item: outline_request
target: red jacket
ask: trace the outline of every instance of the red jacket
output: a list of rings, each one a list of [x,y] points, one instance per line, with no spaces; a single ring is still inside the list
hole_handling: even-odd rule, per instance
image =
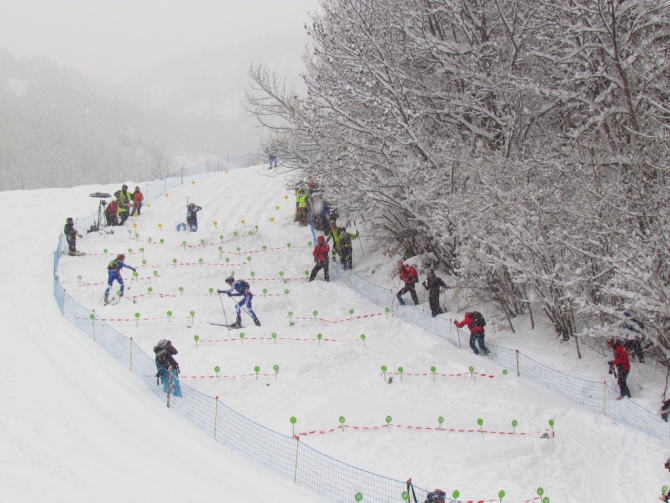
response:
[[[623,369],[627,371],[630,370],[630,366],[629,359],[627,351],[623,345],[619,345],[614,348],[614,354],[615,358],[612,363],[615,365],[622,365]]]
[[[117,203],[114,199],[107,205],[106,212],[106,213],[116,215],[117,213],[118,208]]]
[[[461,328],[467,324],[468,327],[471,333],[475,333],[484,332],[484,327],[477,327],[474,325],[474,321],[470,313],[466,313],[464,320],[461,322],[456,321],[455,324],[458,328]]]
[[[406,264],[400,271],[400,275],[403,282],[408,283],[416,283],[418,279],[417,276],[417,271],[412,267]]]
[[[328,255],[330,250],[329,244],[325,243],[324,244],[318,245],[313,249],[313,255],[319,263],[330,260]]]

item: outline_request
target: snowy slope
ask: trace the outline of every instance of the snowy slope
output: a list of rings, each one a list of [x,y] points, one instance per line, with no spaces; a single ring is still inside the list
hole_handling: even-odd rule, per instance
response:
[[[308,243],[312,234],[292,222],[293,203],[280,178],[262,176],[256,167],[189,182],[159,199],[114,235],[89,235],[78,244],[87,257],[63,257],[58,272],[68,292],[103,318],[126,320],[109,322],[149,352],[159,338],[170,338],[178,349],[183,383],[214,397],[261,424],[287,434],[291,432],[290,417],[297,416],[296,433],[333,429],[343,415],[348,426],[382,426],[389,415],[394,426],[437,427],[437,417],[444,417],[443,428],[477,429],[477,418],[484,419],[484,429],[510,432],[512,419],[518,420],[517,432],[542,433],[553,418],[557,437],[481,434],[399,428],[362,431],[351,428],[329,434],[304,436],[302,441],[327,454],[364,469],[402,480],[412,476],[417,486],[460,491],[464,499],[491,499],[504,488],[506,501],[519,502],[533,498],[539,485],[553,501],[577,502],[654,500],[663,481],[664,443],[611,423],[522,379],[502,374],[499,366],[451,346],[432,334],[387,315],[348,321],[350,308],[355,316],[380,313],[381,309],[356,295],[341,282],[306,284],[304,272],[313,265]],[[25,436],[25,448],[11,449],[15,481],[28,480],[31,463],[40,463],[47,478],[64,478],[63,490],[82,495],[114,484],[116,495],[143,500],[135,491],[154,491],[155,451],[165,450],[165,442],[152,439],[160,423],[163,437],[175,438],[184,451],[174,456],[176,469],[167,486],[178,480],[184,492],[203,485],[227,492],[251,491],[257,479],[269,479],[277,502],[293,488],[211,443],[204,435],[171,413],[73,327],[62,320],[51,295],[50,254],[66,216],[90,214],[91,200],[84,197],[101,187],[37,192],[3,247],[3,278],[11,278],[2,309],[10,350],[2,353],[3,390],[23,405],[1,420]],[[251,280],[255,309],[264,326],[255,328],[246,317],[243,342],[237,333],[205,323],[224,321],[219,299],[208,290],[222,288],[228,273]],[[138,267],[140,278],[160,276],[133,284],[121,304],[103,307],[99,303],[106,278],[104,248],[111,254],[132,250],[126,262]],[[186,198],[203,207],[198,234],[176,233],[173,225],[184,220]],[[379,374],[382,365],[409,373],[426,373],[433,364],[439,374],[463,374],[472,364],[478,377],[395,376],[391,385]],[[220,375],[241,376],[260,366],[263,375],[279,364],[278,376],[187,379],[214,374],[213,366],[220,366]],[[25,193],[1,193],[0,204],[7,215],[29,195]],[[74,483],[80,470],[90,482],[86,489]],[[22,264],[27,258],[34,276],[27,282]],[[110,465],[123,476],[107,478],[104,467]],[[238,463],[247,475],[226,469],[230,461]],[[126,231],[134,224],[140,240],[130,240]],[[229,321],[233,318],[232,302],[223,299]],[[53,470],[45,460],[56,457],[60,461]],[[227,477],[203,476],[205,469]],[[354,249],[354,264],[361,259],[359,247]],[[364,263],[383,260],[368,254]],[[89,456],[93,446],[104,455]],[[294,312],[293,325],[289,325],[288,312]],[[120,460],[133,460],[127,469]],[[135,484],[118,484],[131,478]]]

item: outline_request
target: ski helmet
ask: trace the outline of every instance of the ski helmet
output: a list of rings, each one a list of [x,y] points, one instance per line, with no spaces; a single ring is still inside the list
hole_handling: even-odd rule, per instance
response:
[[[124,260],[125,259],[125,255],[123,254],[118,254],[117,257],[117,259],[122,260]]]
[[[319,243],[323,243],[324,241],[324,236],[320,235],[317,238],[317,242]]]
[[[71,218],[67,218],[66,223],[68,224],[72,224],[73,222],[73,218],[69,217]]]
[[[229,276],[225,281],[227,284],[231,285],[233,284],[235,280],[233,276]]]

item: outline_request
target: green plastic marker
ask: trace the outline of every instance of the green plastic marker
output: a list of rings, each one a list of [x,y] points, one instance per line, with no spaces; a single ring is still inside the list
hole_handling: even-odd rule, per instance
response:
[[[349,311],[350,317],[350,321],[352,321],[352,316],[354,312],[354,309],[350,309]]]
[[[389,414],[385,419],[387,426],[388,427],[392,421],[392,418]]]
[[[171,321],[172,311],[167,311],[167,315],[169,319],[169,324]]]
[[[507,375],[508,373],[507,369],[503,369],[502,372],[503,375]]]
[[[293,313],[294,312],[290,311],[289,310],[288,315],[290,322],[290,326],[293,325],[292,319]]]
[[[365,347],[365,342],[366,338],[365,334],[361,334],[360,337],[360,338],[363,342]]]
[[[184,251],[187,245],[187,242],[185,241],[183,241],[182,244],[184,248]]]
[[[512,421],[513,431],[514,435],[515,433],[515,429],[518,424],[517,420],[516,419]]]
[[[132,255],[132,248],[129,248],[128,251],[129,255]]]
[[[80,274],[77,278],[79,283],[80,288],[82,284],[82,277]]]
[[[433,375],[434,381],[435,383],[435,378],[436,368],[435,366],[431,366],[430,370]]]
[[[180,286],[179,288],[180,294],[181,295],[183,295],[184,288]]]
[[[318,342],[319,340],[319,346],[322,338],[322,334],[320,333],[319,333],[317,335]]]
[[[243,344],[243,340],[245,336],[244,332],[241,332],[239,335],[239,337],[241,341],[242,345]]]
[[[361,492],[357,492],[355,496],[355,501],[357,502],[361,502],[363,500],[363,496]]]
[[[213,288],[209,288],[210,297],[214,296],[213,295],[214,288],[213,290]]]
[[[345,418],[344,416],[340,416],[339,419],[340,425],[341,423],[342,432],[344,432],[344,428]]]
[[[251,274],[252,279],[252,283],[256,282],[255,281],[255,272],[251,271],[250,276]]]
[[[267,247],[268,246],[264,245],[263,244],[262,249],[265,253],[267,251]]]
[[[544,493],[544,489],[541,487],[539,487],[536,492],[539,496],[542,496]]]
[[[383,366],[382,364],[381,369],[383,373],[384,379],[386,380],[385,372],[387,371],[387,368],[384,364]]]
[[[177,260],[175,257],[173,260],[173,264],[176,269],[177,262]]]
[[[403,379],[403,374],[404,370],[403,367],[398,367],[398,373],[399,371],[401,378],[401,382]]]
[[[312,314],[313,314],[313,315],[316,322],[317,320],[318,311],[314,310]]]
[[[483,419],[479,418],[478,420],[477,418],[477,424],[478,424],[480,428],[480,432],[483,433],[482,424],[483,426]]]
[[[287,290],[286,288],[284,291],[285,296],[288,296],[289,292],[288,288]]]
[[[199,341],[199,337],[196,333],[196,335],[194,335],[194,338],[196,345],[197,348],[198,339]]]
[[[240,255],[241,247],[237,246],[239,247],[236,247],[236,251],[238,252],[238,255]]]
[[[295,425],[297,421],[296,417],[292,417],[290,418],[290,422],[292,425],[292,433],[295,438]]]
[[[290,252],[291,249],[291,243],[287,243],[287,246]]]
[[[438,416],[438,429],[442,429],[441,427],[444,421],[444,419],[441,415],[439,418]]]
[[[192,325],[194,321],[194,317],[195,313],[192,309],[189,313],[192,320]]]
[[[469,367],[469,372],[471,373],[471,377],[474,378],[474,374],[473,376],[474,371],[474,367],[472,366]]]
[[[153,290],[153,288],[152,287],[148,287],[148,292],[151,299],[151,294]]]
[[[498,494],[498,497],[501,503],[505,495],[506,494],[504,490],[500,490]]]
[[[201,258],[199,258],[199,264],[202,265],[203,263],[203,259]]]
[[[215,366],[214,368],[215,374],[216,372],[216,377],[218,377],[218,374],[220,370],[220,367],[219,366]]]
[[[550,503],[550,499],[549,497],[545,497],[542,499],[542,503]]]
[[[273,367],[273,369],[275,372],[275,377],[277,381],[277,377],[279,370],[279,366],[275,364]]]
[[[162,237],[160,240],[160,244],[164,244],[164,240]]]
[[[258,380],[258,374],[260,370],[260,367],[259,366],[255,366],[254,369],[254,371],[256,375],[256,380]]]
[[[456,500],[460,497],[460,492],[457,490],[456,490],[452,493],[452,497]]]
[[[401,496],[404,501],[408,501],[409,499],[409,493],[407,491],[403,491],[401,494]]]
[[[142,264],[143,266],[147,264],[147,262],[144,258],[142,261]]]
[[[388,319],[388,313],[390,312],[390,308],[388,307],[386,307],[385,310],[386,315],[386,319]]]
[[[265,287],[263,290],[264,297],[266,297],[267,293],[267,289]]]
[[[223,241],[224,236],[222,235],[220,235],[219,238],[220,238],[220,242],[224,242]]]
[[[105,258],[107,258],[108,250],[109,249],[104,249],[103,251],[105,255]]]
[[[273,332],[271,335],[271,336],[274,340],[274,341],[276,345],[277,334]]]
[[[138,326],[139,319],[140,317],[140,313],[138,312],[134,315],[136,319],[136,326]]]

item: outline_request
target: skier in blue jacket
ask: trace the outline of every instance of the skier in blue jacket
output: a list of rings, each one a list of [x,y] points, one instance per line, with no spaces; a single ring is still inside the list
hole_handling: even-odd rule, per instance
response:
[[[249,290],[249,285],[245,280],[235,281],[235,277],[231,276],[224,281],[231,287],[227,290],[217,290],[217,294],[225,294],[231,297],[236,296],[240,296],[244,297],[240,301],[236,303],[236,320],[234,324],[230,325],[231,328],[241,328],[241,313],[240,309],[243,305],[252,318],[256,326],[261,326],[260,322],[252,308],[252,303],[253,295]]]
[[[115,280],[120,284],[120,297],[122,297],[124,292],[124,281],[120,272],[123,267],[130,269],[135,273],[136,269],[124,263],[125,258],[125,254],[118,254],[116,258],[109,263],[107,267],[108,273],[108,286],[104,295],[104,301],[105,305],[109,303],[108,297],[112,285]]]

